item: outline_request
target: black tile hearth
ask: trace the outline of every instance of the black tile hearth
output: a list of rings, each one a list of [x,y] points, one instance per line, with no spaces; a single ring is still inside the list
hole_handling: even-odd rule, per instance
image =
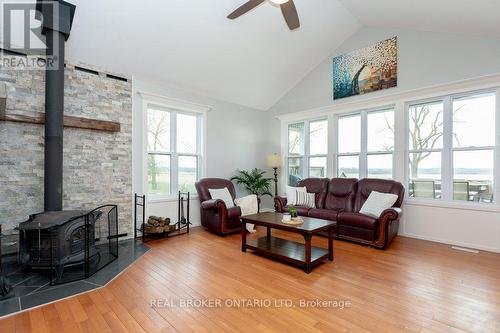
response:
[[[118,258],[87,279],[82,280],[60,285],[51,286],[49,282],[49,274],[34,270],[23,271],[23,270],[14,271],[8,274],[8,278],[13,288],[12,297],[0,301],[0,317],[45,304],[104,286],[149,250],[148,246],[139,241],[131,240],[119,241],[119,254]]]

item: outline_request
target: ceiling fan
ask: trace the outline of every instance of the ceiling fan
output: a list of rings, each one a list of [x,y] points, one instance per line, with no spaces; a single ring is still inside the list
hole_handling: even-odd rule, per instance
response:
[[[290,30],[293,30],[299,27],[300,25],[298,14],[295,6],[293,0],[267,0],[272,3],[272,4],[279,5],[285,20]],[[244,14],[266,1],[266,0],[250,0],[242,5],[226,17],[230,19],[234,19]]]

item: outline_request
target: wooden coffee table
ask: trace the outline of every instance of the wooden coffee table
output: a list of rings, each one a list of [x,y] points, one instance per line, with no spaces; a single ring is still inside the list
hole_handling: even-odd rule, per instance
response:
[[[334,257],[333,248],[334,229],[336,222],[313,218],[303,217],[304,223],[299,225],[290,225],[282,222],[282,213],[267,212],[265,213],[256,214],[241,217],[242,225],[242,251],[246,252],[247,249],[251,249],[256,253],[282,261],[297,266],[302,267],[306,273],[310,273],[311,269],[327,259],[333,261]],[[246,228],[246,223],[267,227],[267,235],[256,239],[247,241]],[[277,229],[302,235],[306,243],[304,244],[272,236],[271,229]],[[325,231],[328,233],[328,249],[312,246],[311,243],[312,236]]]

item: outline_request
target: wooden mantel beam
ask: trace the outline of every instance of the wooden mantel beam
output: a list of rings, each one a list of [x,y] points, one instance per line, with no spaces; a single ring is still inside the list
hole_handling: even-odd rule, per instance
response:
[[[72,116],[64,116],[64,127],[85,129],[109,132],[120,132],[120,123],[116,122],[99,120]],[[0,121],[5,121],[25,123],[36,124],[45,124],[45,114],[38,112],[31,112],[29,116],[18,111],[8,110],[0,111]]]

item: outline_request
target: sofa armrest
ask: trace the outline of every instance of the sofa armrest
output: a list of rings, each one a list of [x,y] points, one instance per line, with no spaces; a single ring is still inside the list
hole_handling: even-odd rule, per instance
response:
[[[287,198],[278,196],[277,195],[274,199],[275,207],[276,212],[283,212],[284,208],[287,204]]]
[[[383,211],[379,218],[379,225],[376,238],[374,244],[377,248],[386,248],[391,243],[393,238],[397,235],[397,231],[399,224],[399,219],[402,214],[402,210],[396,207],[392,207]]]
[[[387,209],[382,212],[379,218],[379,220],[397,220],[402,214],[402,210],[401,208],[393,207],[388,209]]]
[[[221,208],[227,209],[225,204],[224,201],[223,201],[219,199],[210,199],[212,200],[208,200],[201,203],[201,207],[204,209],[209,209],[216,210],[223,209]]]

